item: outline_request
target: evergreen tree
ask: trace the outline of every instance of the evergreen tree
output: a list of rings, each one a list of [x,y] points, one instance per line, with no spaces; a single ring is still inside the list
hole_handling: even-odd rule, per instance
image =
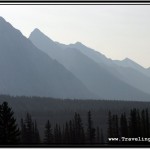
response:
[[[64,140],[65,134],[65,125],[63,123],[62,132],[62,137],[61,141],[62,139],[62,143],[65,143],[65,138]],[[55,137],[55,134],[54,135]]]
[[[38,129],[36,120],[35,119],[34,125],[34,129],[33,133],[34,137],[34,143],[35,143],[39,144],[40,142],[40,137],[39,130]]]
[[[25,136],[25,141],[24,142],[28,144],[30,143],[34,143],[34,129],[33,131],[34,128],[31,116],[28,112],[26,115],[25,122],[25,133],[26,131]]]
[[[65,128],[64,141],[66,143],[70,143],[70,135],[68,122],[66,122]]]
[[[28,112],[26,115],[25,122],[22,118],[21,123],[21,134],[22,140],[21,138],[22,143],[29,144],[39,144],[40,142],[40,137],[39,132],[38,130],[36,121],[34,122],[33,122],[30,114]]]
[[[142,133],[142,136],[145,137],[146,137],[146,117],[145,110],[142,110],[141,113],[141,118],[142,126],[141,124],[142,128],[141,126]]]
[[[72,120],[70,120],[69,123],[69,129],[70,139],[70,143],[74,143],[75,139],[75,128],[72,122]]]
[[[115,137],[113,138],[117,137],[116,138],[119,137],[119,133],[118,120],[118,116],[117,115],[113,115],[112,118],[111,123],[112,121],[112,137]]]
[[[141,133],[142,131],[141,135],[144,137],[149,137],[150,133],[149,124],[150,126],[149,119],[148,109],[143,110],[145,109],[143,109],[141,112]]]
[[[113,134],[112,131],[113,133],[112,128],[112,115],[110,111],[108,113],[108,138],[111,137],[113,137]]]
[[[124,112],[122,115],[121,113],[120,122],[120,136],[123,137],[128,137],[128,127],[126,115]]]
[[[59,137],[58,142],[61,143],[62,143],[62,134],[60,124],[58,127],[58,135]]]
[[[48,144],[53,143],[53,137],[51,125],[49,121],[50,120],[48,120],[45,126],[45,133],[44,131],[45,134],[44,143]]]
[[[93,123],[91,115],[91,113],[89,110],[88,115],[88,121],[87,134],[87,142],[90,143],[94,143],[95,141],[95,128],[93,127]]]
[[[62,138],[61,129],[59,125],[57,123],[54,128],[54,143],[56,143],[60,144],[62,142]],[[63,132],[63,136],[65,136],[65,129]],[[67,140],[63,139],[63,143]]]
[[[115,137],[119,137],[119,128],[118,119],[118,115],[116,115],[114,116],[115,124],[115,136],[114,134]]]
[[[21,119],[21,143],[24,143],[26,139],[26,127],[22,118]]]
[[[14,113],[10,107],[9,107],[7,102],[3,102],[1,106],[0,104],[0,144],[15,144],[19,142],[19,138],[20,132],[17,124],[16,123],[16,119],[14,117]]]
[[[80,144],[84,143],[85,137],[84,130],[81,118],[79,114],[77,113],[75,113],[74,118],[74,122],[73,120],[74,126],[74,143],[80,143]]]
[[[137,136],[141,137],[142,135],[142,125],[140,113],[138,109],[137,108],[136,114],[137,112]]]
[[[145,110],[146,115],[145,113],[146,117],[145,115],[146,121],[146,137],[149,137],[150,135],[150,131],[149,127],[150,129],[149,116],[148,109]]]
[[[129,130],[130,128],[129,132],[130,130],[129,135],[131,137],[137,137],[138,136],[138,132],[139,128],[138,130],[137,119],[137,110],[136,109],[132,109],[130,112],[130,116],[129,125]]]

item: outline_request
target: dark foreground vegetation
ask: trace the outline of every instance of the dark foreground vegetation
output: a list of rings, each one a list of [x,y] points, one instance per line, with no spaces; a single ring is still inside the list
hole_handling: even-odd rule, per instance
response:
[[[150,142],[150,138],[148,142],[148,138],[150,137],[150,117],[149,119],[150,102],[138,102],[102,100],[62,100],[49,98],[35,97],[13,97],[1,95],[0,98],[0,142],[1,146],[16,145],[20,145],[27,146],[31,145],[54,146],[64,145],[69,146],[76,146],[80,145],[84,146],[88,145],[98,146],[121,145],[141,144],[148,145]],[[129,139],[128,138],[138,138],[138,137],[147,139],[147,141],[140,141]],[[126,138],[126,139],[127,140],[122,140],[122,137]],[[119,138],[116,140],[110,138],[112,138]]]

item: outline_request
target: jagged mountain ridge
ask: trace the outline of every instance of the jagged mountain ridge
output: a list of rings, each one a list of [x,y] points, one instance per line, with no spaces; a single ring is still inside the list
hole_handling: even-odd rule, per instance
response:
[[[126,99],[130,100],[137,99],[139,100],[146,99],[148,100],[150,97],[149,95],[130,85],[119,79],[115,76],[103,66],[99,63],[91,59],[90,56],[85,55],[81,50],[75,47],[64,45],[57,42],[52,42],[52,40],[39,30],[35,29],[30,35],[29,38],[33,43],[33,44],[46,53],[51,57],[54,58],[67,68],[69,70],[79,79],[84,83],[89,90],[105,99]],[[52,48],[51,44],[56,47]],[[80,45],[82,44],[78,43],[76,44]],[[103,58],[106,60],[107,61],[107,58]]]
[[[7,22],[1,17],[0,18],[0,75],[0,94],[20,95],[31,96],[40,96],[60,98],[78,98],[82,99],[94,97],[96,96],[90,92],[81,81],[77,79],[74,75],[58,62],[49,57],[46,53],[43,52],[33,45],[31,41],[24,37],[20,31],[14,28],[11,24]]]
[[[117,60],[113,60],[109,59],[103,55],[99,52],[94,52],[96,51],[92,49],[85,46],[81,43],[77,42],[78,43],[67,45],[70,47],[78,48],[79,50],[87,56],[89,57],[96,62],[102,67],[106,69],[112,74],[121,80],[130,85],[134,87],[139,89],[140,90],[149,94],[150,94],[150,77],[147,69],[146,69],[138,64],[132,60],[128,58],[125,59],[121,61]]]
[[[147,70],[147,69],[140,65],[134,61],[128,58],[126,58],[120,61],[121,60],[114,60],[114,64],[115,63],[120,66],[128,68],[132,68],[144,74],[149,77],[150,77],[150,75]]]

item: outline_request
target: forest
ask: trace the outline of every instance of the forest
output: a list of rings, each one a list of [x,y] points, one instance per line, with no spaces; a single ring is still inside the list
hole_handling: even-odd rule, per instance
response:
[[[57,146],[61,145],[68,146],[85,146],[89,145],[94,146],[124,145],[134,145],[141,144],[148,145],[150,140],[150,126],[149,109],[150,103],[146,102],[110,100],[65,100],[48,98],[36,97],[13,97],[6,95],[0,95],[0,146],[17,145],[28,145]],[[132,138],[136,138],[140,137],[148,140],[146,141],[121,141],[121,137]],[[120,140],[108,140],[111,138],[117,138]]]

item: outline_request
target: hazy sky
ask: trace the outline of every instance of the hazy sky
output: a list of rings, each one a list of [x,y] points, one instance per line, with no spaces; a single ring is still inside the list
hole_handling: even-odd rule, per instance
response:
[[[150,5],[21,5],[17,6],[13,5],[0,5],[0,16],[2,16],[16,28],[20,30],[27,38],[34,28],[38,28],[47,35],[53,40],[66,44],[73,43],[79,41],[88,46],[102,53],[109,58],[122,60],[127,57],[132,59],[140,64],[145,67],[150,67]]]

